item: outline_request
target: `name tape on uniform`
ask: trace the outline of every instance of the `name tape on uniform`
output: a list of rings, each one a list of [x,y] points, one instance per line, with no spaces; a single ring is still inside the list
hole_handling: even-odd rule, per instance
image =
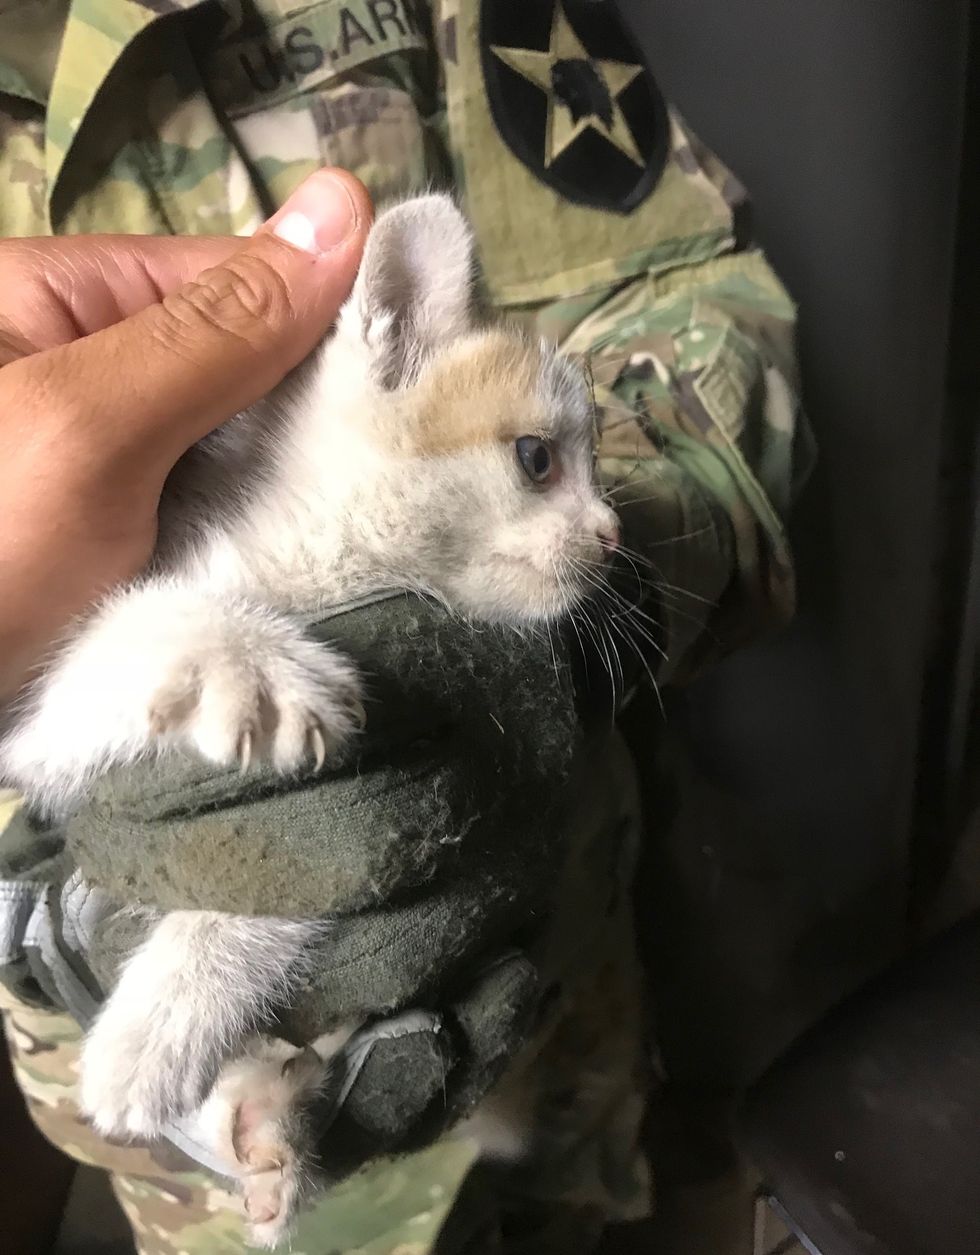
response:
[[[363,63],[398,52],[429,49],[426,24],[416,0],[329,0],[325,2],[276,19],[266,14],[264,29],[218,47],[209,62],[206,73],[218,103],[230,112],[254,105],[265,107],[297,93],[311,89]]]

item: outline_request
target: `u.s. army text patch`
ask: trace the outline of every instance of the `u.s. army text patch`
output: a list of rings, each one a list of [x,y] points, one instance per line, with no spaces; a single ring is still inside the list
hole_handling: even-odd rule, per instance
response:
[[[232,115],[244,109],[270,106],[294,94],[311,89],[359,65],[398,52],[429,49],[429,38],[424,16],[416,0],[324,0],[320,3],[290,5],[283,2],[274,16],[265,5],[263,13],[253,13],[214,50],[205,70],[216,101]]]

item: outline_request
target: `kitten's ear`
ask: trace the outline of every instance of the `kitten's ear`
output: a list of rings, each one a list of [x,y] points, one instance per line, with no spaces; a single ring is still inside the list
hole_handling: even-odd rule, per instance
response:
[[[370,231],[357,281],[345,314],[369,350],[372,369],[381,385],[390,389],[414,380],[426,358],[443,343],[466,330],[470,323],[473,242],[469,226],[450,198],[440,195],[428,195],[401,203],[381,214]]]

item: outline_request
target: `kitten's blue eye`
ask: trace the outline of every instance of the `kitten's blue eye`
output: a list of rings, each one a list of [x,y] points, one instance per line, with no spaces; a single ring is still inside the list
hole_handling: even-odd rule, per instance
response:
[[[547,484],[554,479],[555,461],[548,443],[539,437],[533,436],[523,436],[516,441],[516,448],[518,459],[523,469],[531,481],[540,485]]]

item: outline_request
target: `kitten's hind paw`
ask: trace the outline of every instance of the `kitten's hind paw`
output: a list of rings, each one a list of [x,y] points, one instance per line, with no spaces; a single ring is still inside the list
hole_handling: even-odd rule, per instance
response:
[[[253,1244],[272,1249],[284,1240],[301,1205],[317,1187],[319,1179],[313,1147],[316,1139],[310,1104],[336,1080],[331,1058],[353,1029],[349,1027],[311,1047],[297,1048],[283,1041],[264,1037],[253,1039],[244,1055],[224,1068],[198,1117],[200,1130],[238,1178]]]

